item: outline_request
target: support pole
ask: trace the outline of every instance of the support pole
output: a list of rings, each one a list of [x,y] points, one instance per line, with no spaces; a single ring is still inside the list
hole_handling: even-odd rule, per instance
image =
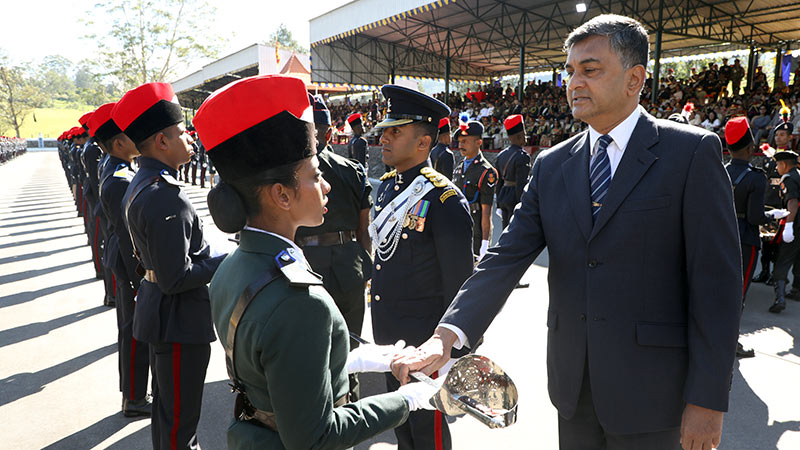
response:
[[[654,63],[652,84],[651,91],[651,104],[655,105],[657,101],[660,77],[660,64],[661,54],[663,25],[662,21],[663,17],[663,0],[659,0],[658,24],[658,28],[656,34]]]
[[[451,62],[451,58],[448,57],[445,62],[445,84],[444,103],[447,104],[449,103],[450,81]]]
[[[751,43],[750,47],[750,51],[748,61],[748,66],[746,76],[746,89],[751,92],[753,85],[753,81],[755,70],[758,64],[758,60],[759,56],[754,44]]]
[[[522,102],[524,95],[524,91],[525,85],[524,81],[525,65],[525,47],[523,44],[520,48],[520,57],[519,74],[518,95],[518,99]]]
[[[780,45],[776,50],[775,63],[773,83],[773,92],[778,83],[782,77],[782,58],[784,49]]]

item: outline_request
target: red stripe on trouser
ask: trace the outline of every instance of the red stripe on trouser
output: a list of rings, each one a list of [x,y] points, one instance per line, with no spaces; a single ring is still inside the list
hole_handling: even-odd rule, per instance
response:
[[[112,294],[115,298],[116,296],[116,282],[114,274],[112,272]]]
[[[443,450],[442,429],[442,413],[437,409],[434,414],[434,418],[435,450]],[[432,372],[431,378],[436,379],[438,376],[438,371]]]
[[[747,270],[744,275],[743,288],[743,298],[746,293],[750,280],[750,275],[754,265],[755,257],[757,252],[755,246],[751,246],[751,257],[748,266]]]
[[[180,368],[181,344],[177,343],[173,343],[173,382],[174,396],[173,419],[173,424],[170,435],[171,449],[176,450],[177,448],[177,434],[179,426],[180,408]]]
[[[99,255],[97,247],[97,241],[99,225],[99,215],[96,219],[96,225],[94,235],[94,258],[97,272],[101,272],[102,270],[99,260]]]

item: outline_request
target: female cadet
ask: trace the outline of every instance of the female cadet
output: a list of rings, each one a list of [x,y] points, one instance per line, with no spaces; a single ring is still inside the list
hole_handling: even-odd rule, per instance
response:
[[[362,346],[357,350],[362,358],[348,358],[349,335],[343,318],[317,276],[309,269],[302,252],[292,241],[298,226],[319,226],[322,222],[329,189],[318,168],[314,135],[313,114],[303,82],[293,77],[261,76],[238,80],[211,95],[198,110],[193,122],[222,180],[208,195],[209,209],[218,227],[227,232],[240,232],[240,245],[220,266],[211,283],[210,292],[213,319],[225,351],[229,374],[238,392],[234,420],[228,431],[228,446],[232,449],[252,448],[271,449],[343,449],[405,422],[409,411],[423,408],[432,409],[429,400],[436,390],[422,383],[412,383],[392,392],[349,403],[347,367],[388,372],[394,346]]]

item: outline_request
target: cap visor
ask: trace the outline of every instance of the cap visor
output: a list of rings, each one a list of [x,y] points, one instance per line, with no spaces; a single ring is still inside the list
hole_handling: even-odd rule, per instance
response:
[[[409,119],[395,119],[387,118],[377,124],[374,128],[385,128],[405,125],[414,122],[413,120]]]

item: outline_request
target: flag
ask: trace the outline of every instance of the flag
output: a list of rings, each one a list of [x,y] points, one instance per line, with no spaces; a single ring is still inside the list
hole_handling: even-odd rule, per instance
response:
[[[33,118],[34,122],[38,122],[37,121],[35,114],[35,111],[33,114]]]
[[[280,69],[280,62],[279,47],[279,43],[276,39],[275,46],[275,53],[277,68]]]

